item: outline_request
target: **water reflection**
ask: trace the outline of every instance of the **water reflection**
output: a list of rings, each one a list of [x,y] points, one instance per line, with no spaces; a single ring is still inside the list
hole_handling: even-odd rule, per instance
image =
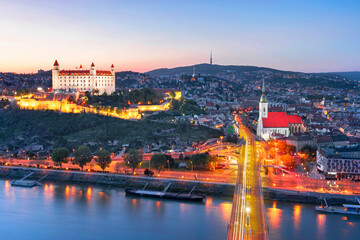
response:
[[[326,215],[324,214],[317,214],[317,224],[318,238],[320,239],[324,239],[325,237],[325,229]]]
[[[293,211],[294,219],[294,227],[297,231],[299,228],[299,224],[301,217],[300,219],[301,213],[301,205],[297,204],[298,205],[294,205]]]
[[[213,199],[209,197],[207,197],[206,200],[205,205],[207,209],[210,209],[211,208]]]
[[[5,190],[9,190],[11,186],[10,181],[9,180],[5,180]]]
[[[92,191],[91,187],[88,187],[86,194],[86,198],[88,201],[89,203],[91,201],[92,195]]]
[[[232,203],[221,203],[220,205],[221,213],[223,221],[229,221],[231,215],[232,207]]]
[[[68,199],[69,199],[70,195],[70,187],[67,185],[65,188],[65,198]]]
[[[282,214],[282,209],[280,209],[276,208],[276,206],[277,202],[275,201],[274,200],[272,208],[268,208],[267,211],[268,223],[269,221],[270,228],[277,229],[281,226],[280,225]]]

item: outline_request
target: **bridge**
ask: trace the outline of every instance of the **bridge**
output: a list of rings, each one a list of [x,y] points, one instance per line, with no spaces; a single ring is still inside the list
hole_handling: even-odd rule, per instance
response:
[[[265,216],[263,197],[260,173],[261,161],[264,157],[261,146],[255,141],[254,137],[250,131],[238,120],[238,126],[239,136],[245,140],[245,144],[241,148],[239,154],[233,153],[228,154],[238,160],[238,170],[231,215],[228,231],[227,240],[241,240],[245,239],[262,240],[268,240],[268,231]]]

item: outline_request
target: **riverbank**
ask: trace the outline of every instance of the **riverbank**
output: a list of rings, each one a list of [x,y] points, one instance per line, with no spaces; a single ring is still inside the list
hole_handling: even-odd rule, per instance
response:
[[[109,173],[101,173],[79,172],[63,170],[52,170],[32,168],[0,166],[0,178],[9,179],[19,179],[27,175],[31,172],[34,172],[29,179],[35,180],[39,179],[47,174],[50,174],[42,181],[47,182],[55,182],[100,185],[105,185],[123,188],[127,187],[140,188],[144,187],[146,183],[150,183],[147,188],[153,190],[161,190],[170,182],[172,181],[171,192],[188,192],[196,185],[194,193],[209,196],[233,197],[235,185],[230,183],[225,183],[209,182],[180,179],[164,179],[152,177],[124,175],[113,174]],[[263,187],[264,200],[273,200],[291,202],[313,204],[320,204],[325,197],[328,203],[334,205],[346,203],[356,203],[355,195],[347,195],[324,193],[305,191],[299,191],[275,188]]]
[[[106,185],[119,187],[123,188],[127,187],[140,188],[144,187],[146,183],[149,183],[147,189],[158,190],[162,190],[169,182],[173,182],[170,191],[175,192],[189,192],[195,185],[196,187],[193,193],[202,194],[208,196],[214,196],[233,197],[234,188],[234,184],[196,181],[172,179],[164,179],[152,177],[133,176],[127,175],[122,175],[107,173],[100,173],[80,172],[60,170],[52,170],[32,168],[14,167],[10,167],[0,166],[0,177],[10,179],[18,179],[27,175],[31,172],[35,172],[27,179],[35,180],[39,179],[47,174],[50,174],[42,181],[51,182],[80,183],[81,184]]]
[[[275,188],[263,187],[263,194],[265,200],[276,200],[280,201],[300,203],[313,204],[321,204],[325,197],[328,204],[333,205],[340,205],[345,203],[354,204],[358,204],[358,203],[355,197],[358,197],[360,200],[360,196],[354,195],[344,195],[332,193],[315,192],[307,191],[300,191],[283,189]]]

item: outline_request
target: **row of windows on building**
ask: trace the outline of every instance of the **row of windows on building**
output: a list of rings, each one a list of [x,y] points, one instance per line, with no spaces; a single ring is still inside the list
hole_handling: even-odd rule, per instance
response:
[[[102,80],[99,82],[111,82],[111,80]],[[83,82],[86,82],[86,80],[79,80]],[[74,81],[76,80],[74,80],[71,82],[76,82]],[[70,83],[71,81],[70,79],[69,81]],[[76,81],[77,83],[78,82],[80,82],[78,81]],[[62,80],[59,81],[62,82]],[[63,81],[66,82],[66,80]]]
[[[95,86],[113,86],[113,84],[95,84]],[[68,85],[64,84],[64,87],[69,86],[70,87],[74,86],[78,86],[80,85],[79,84],[75,84],[71,85],[71,84]],[[62,85],[63,84],[60,84],[60,88]],[[82,85],[81,83],[80,86],[83,86],[83,83]],[[90,86],[90,84],[88,84],[89,88]],[[85,83],[84,85],[85,87],[86,85]]]
[[[103,78],[101,79],[106,78],[110,78],[113,76],[98,76],[95,78]],[[64,79],[69,78],[76,78],[73,76],[64,76],[64,77]],[[81,78],[89,78],[89,76],[83,76],[85,77],[81,76],[79,77]],[[59,79],[62,79],[63,77],[61,76],[60,75]],[[76,77],[78,80],[79,76]]]

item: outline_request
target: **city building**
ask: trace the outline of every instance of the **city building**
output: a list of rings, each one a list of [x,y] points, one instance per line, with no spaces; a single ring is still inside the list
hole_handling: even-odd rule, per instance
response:
[[[286,143],[292,145],[296,147],[296,152],[299,152],[303,147],[308,146],[313,146],[314,144],[314,142],[310,135],[306,133],[294,133],[287,138],[285,139]]]
[[[274,134],[278,136],[282,135],[287,138],[291,133],[299,133],[304,131],[304,127],[303,122],[300,116],[296,115],[289,115],[285,112],[268,112],[268,102],[265,93],[265,84],[263,79],[262,91],[262,95],[260,99],[259,106],[259,114],[257,130],[257,135],[267,140],[271,139]]]
[[[317,152],[316,160],[317,162],[317,167],[319,171],[329,178],[343,178],[360,179],[360,145],[354,145],[356,146],[338,147],[324,148],[320,148]]]
[[[79,69],[73,70],[60,70],[59,62],[56,59],[53,66],[52,75],[52,87],[54,93],[59,92],[68,92],[79,91],[83,92],[88,91],[92,92],[96,90],[100,94],[106,93],[109,94],[113,93],[115,90],[115,69],[113,64],[110,71],[102,70],[96,70],[94,63],[92,63],[89,70],[84,70],[81,64]]]

